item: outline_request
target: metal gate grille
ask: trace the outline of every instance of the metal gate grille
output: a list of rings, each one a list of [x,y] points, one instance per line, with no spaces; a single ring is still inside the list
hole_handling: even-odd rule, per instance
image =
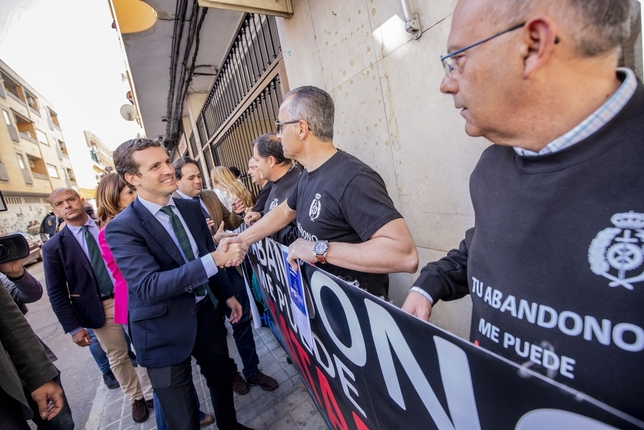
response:
[[[216,165],[235,166],[243,172],[247,171],[247,163],[252,154],[251,142],[262,134],[275,131],[274,124],[283,95],[288,89],[276,25],[274,17],[255,14],[247,14],[241,26],[196,122],[198,135],[203,145],[203,156],[209,171]],[[244,173],[242,178],[249,189],[255,188]]]
[[[279,90],[279,75],[273,79],[219,138],[211,144],[215,165],[235,166],[244,171],[248,161],[252,154],[251,142],[257,137],[263,134],[275,131],[275,124],[278,114],[279,106],[282,101],[282,95]]]

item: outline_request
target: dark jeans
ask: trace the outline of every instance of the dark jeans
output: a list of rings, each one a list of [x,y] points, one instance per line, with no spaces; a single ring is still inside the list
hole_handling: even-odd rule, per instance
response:
[[[250,303],[243,277],[237,271],[235,267],[228,267],[226,272],[235,290],[235,296],[242,307],[243,316],[237,323],[232,324],[233,330],[233,337],[244,366],[243,373],[246,378],[252,377],[257,373],[259,361],[253,336],[250,314]],[[233,359],[229,358],[233,370],[232,374],[237,373],[237,367]],[[230,316],[231,310],[225,304],[221,304],[225,307],[227,317]]]
[[[29,391],[22,385],[28,402],[34,414],[32,421],[37,425],[38,429],[49,430],[70,430],[74,429],[74,424],[71,411],[68,400],[63,389],[63,398],[64,404],[63,408],[56,417],[51,420],[44,420],[40,417],[37,404],[33,400]],[[53,380],[62,388],[60,373]]]
[[[197,312],[197,333],[192,352],[208,385],[218,427],[221,430],[234,430],[237,426],[237,422],[232,389],[232,380],[223,314],[207,299]],[[148,374],[162,408],[165,422],[170,430],[199,430],[198,405],[192,380],[191,356],[186,359],[178,364],[160,368],[148,368]]]

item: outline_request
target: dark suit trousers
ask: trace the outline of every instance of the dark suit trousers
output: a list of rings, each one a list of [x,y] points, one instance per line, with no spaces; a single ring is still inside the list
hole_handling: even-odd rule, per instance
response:
[[[256,375],[258,369],[259,359],[257,354],[251,325],[249,297],[247,293],[244,280],[235,267],[227,267],[226,271],[235,291],[235,296],[242,307],[243,316],[237,323],[232,324],[233,330],[233,336],[244,367],[243,372],[246,379]],[[233,369],[233,375],[237,370],[237,366],[231,357],[229,360]],[[227,316],[230,317],[231,309],[223,304]]]
[[[209,387],[218,428],[222,430],[236,430],[237,424],[232,387],[232,381],[223,312],[216,310],[209,299],[206,301],[197,312],[198,323],[196,339],[192,352]],[[194,386],[192,380],[191,357],[183,362],[172,366],[157,368],[148,368],[148,373],[153,387],[157,395],[162,407],[164,418],[170,430],[199,430],[198,406],[194,393]]]

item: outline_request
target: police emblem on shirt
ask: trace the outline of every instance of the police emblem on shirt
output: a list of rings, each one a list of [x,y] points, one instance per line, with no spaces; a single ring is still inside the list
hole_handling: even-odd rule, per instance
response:
[[[617,213],[610,218],[614,226],[600,231],[590,244],[589,251],[589,261],[592,272],[608,279],[610,287],[623,287],[629,290],[634,290],[633,284],[644,281],[644,268],[642,264],[644,260],[644,214],[636,213],[632,211],[626,213]]]
[[[270,211],[277,207],[279,203],[278,199],[276,198],[274,198],[269,207],[269,211]]]
[[[315,198],[312,202],[309,211],[310,220],[313,221],[319,217],[321,210],[321,204],[320,200],[321,196],[320,194],[315,194]]]

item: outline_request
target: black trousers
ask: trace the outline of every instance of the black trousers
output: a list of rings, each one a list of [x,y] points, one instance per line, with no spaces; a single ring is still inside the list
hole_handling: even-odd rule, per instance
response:
[[[253,376],[258,372],[259,359],[257,354],[251,325],[250,304],[249,297],[247,293],[244,280],[235,267],[228,267],[226,272],[234,289],[236,298],[242,307],[243,316],[237,323],[232,324],[233,330],[233,337],[244,366],[243,372],[246,379]],[[237,373],[237,367],[233,359],[229,358],[232,368],[232,374]],[[227,316],[230,316],[231,310],[225,304],[221,304],[225,310]]]
[[[233,397],[231,372],[224,322],[224,314],[219,310],[214,308],[212,303],[208,298],[197,310],[198,325],[196,340],[191,354],[196,360],[208,385],[218,427],[221,430],[234,430],[237,426],[237,421]],[[170,430],[199,430],[198,406],[194,393],[194,386],[192,380],[191,358],[189,356],[184,362],[172,366],[157,368],[148,368],[148,374],[162,407],[164,418]]]

